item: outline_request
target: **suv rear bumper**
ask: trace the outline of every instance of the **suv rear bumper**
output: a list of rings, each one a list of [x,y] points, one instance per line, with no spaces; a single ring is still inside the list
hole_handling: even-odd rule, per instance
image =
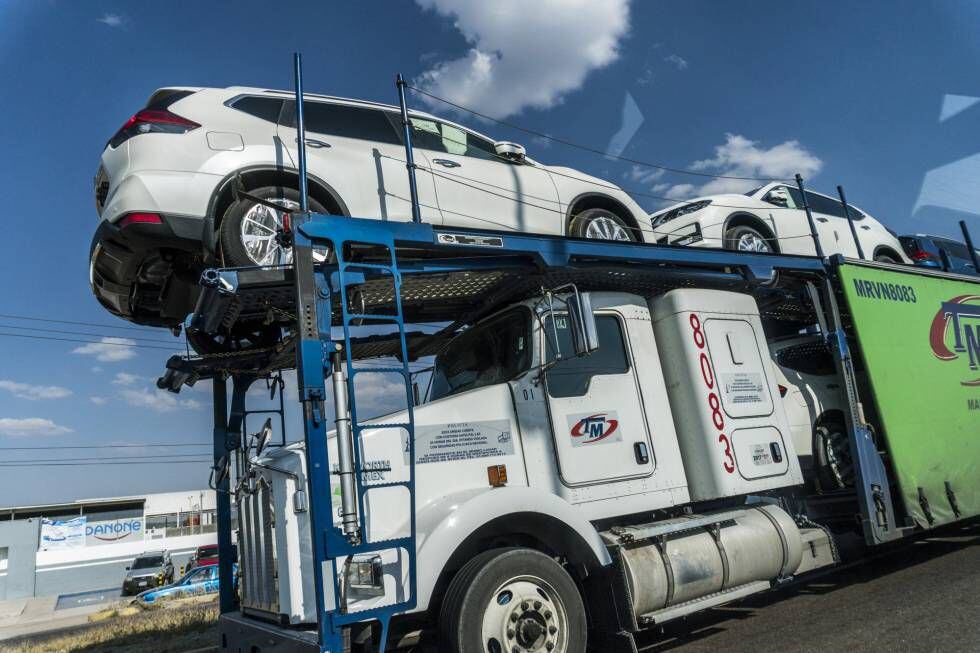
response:
[[[121,228],[116,224],[103,219],[94,235],[90,249],[90,285],[98,301],[113,314],[136,323],[154,326],[171,326],[182,321],[196,296],[194,284],[183,283],[176,278],[156,290],[153,302],[159,310],[140,311],[141,285],[147,281],[144,266],[150,264],[165,266],[182,253],[188,258],[202,258],[206,256],[201,238],[211,230],[211,220],[203,217],[161,214],[162,224],[136,223]]]

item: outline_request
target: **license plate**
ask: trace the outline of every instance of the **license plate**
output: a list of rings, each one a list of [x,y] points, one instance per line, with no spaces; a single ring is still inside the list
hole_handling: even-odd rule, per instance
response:
[[[147,581],[139,581],[138,584],[138,586],[143,587],[147,586]]]

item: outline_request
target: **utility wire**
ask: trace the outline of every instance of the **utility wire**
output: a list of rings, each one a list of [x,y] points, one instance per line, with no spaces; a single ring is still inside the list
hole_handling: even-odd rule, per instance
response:
[[[204,443],[184,442],[182,443],[176,443],[120,444],[90,445],[73,445],[57,446],[53,445],[35,446],[8,446],[0,447],[0,450],[49,450],[72,449],[94,449],[117,448],[140,448],[163,447],[184,447],[213,446],[213,443]]]
[[[198,460],[185,460],[151,461],[105,462],[51,463],[26,464],[12,463],[0,463],[0,468],[21,467],[69,466],[86,466],[109,465],[138,465],[151,464],[155,465],[172,464],[197,464],[214,462],[210,459],[202,459]]]
[[[118,456],[102,457],[74,457],[69,459],[65,458],[54,458],[22,459],[0,462],[0,465],[5,464],[14,464],[66,462],[89,461],[107,461],[120,460],[135,461],[147,459],[168,459],[177,457],[182,458],[199,458],[204,454],[196,453],[189,453],[185,454],[175,453],[152,455]]]
[[[171,341],[156,339],[144,338],[129,336],[119,336],[84,332],[60,329],[50,329],[33,326],[21,326],[0,324],[0,329],[8,329],[38,331],[39,332],[64,334],[102,338],[109,338],[124,339],[146,342],[165,344],[169,344]],[[175,340],[174,343],[178,345],[182,344],[179,340]],[[116,343],[119,344],[129,344],[127,343]]]
[[[406,86],[415,92],[433,99],[496,124],[591,153],[645,167],[661,170],[668,172],[708,178],[769,182],[778,180],[771,178],[713,174],[688,169],[678,168],[656,163],[652,163],[612,154],[598,149],[517,125],[509,122],[497,119],[410,85]]]
[[[127,343],[107,342],[95,340],[86,340],[56,337],[52,336],[41,336],[25,334],[9,333],[0,333],[0,337],[13,337],[55,341],[69,342],[115,346],[162,350],[178,353],[177,347],[159,347],[151,345],[131,344]]]
[[[131,330],[150,331],[151,327],[147,327],[126,325],[112,325],[79,321],[74,321],[40,317],[9,314],[0,314],[0,318],[55,323],[105,328]]]

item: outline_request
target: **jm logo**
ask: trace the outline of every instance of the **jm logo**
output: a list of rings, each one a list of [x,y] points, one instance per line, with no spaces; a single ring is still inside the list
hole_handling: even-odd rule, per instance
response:
[[[619,423],[618,420],[610,418],[604,412],[581,418],[572,428],[570,432],[571,436],[575,438],[582,438],[582,442],[587,443],[594,443],[605,439],[614,434],[618,428]]]
[[[956,360],[965,354],[970,371],[980,370],[980,302],[980,296],[972,295],[960,295],[942,303],[933,320],[930,331],[930,346],[935,356],[942,361]],[[980,377],[960,383],[966,386],[980,386]]]

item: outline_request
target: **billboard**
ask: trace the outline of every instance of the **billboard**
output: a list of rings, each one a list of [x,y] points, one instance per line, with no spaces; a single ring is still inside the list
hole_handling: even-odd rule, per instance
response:
[[[980,281],[918,273],[913,269],[903,272],[846,262],[838,269],[858,340],[904,506],[919,527],[930,527],[923,502],[933,516],[933,526],[980,514],[980,378]]]
[[[89,522],[85,529],[85,547],[141,540],[144,538],[144,522],[142,517],[127,518],[94,522]]]
[[[81,548],[85,546],[86,517],[78,517],[67,520],[54,520],[43,518],[40,531],[40,550],[47,550]]]

